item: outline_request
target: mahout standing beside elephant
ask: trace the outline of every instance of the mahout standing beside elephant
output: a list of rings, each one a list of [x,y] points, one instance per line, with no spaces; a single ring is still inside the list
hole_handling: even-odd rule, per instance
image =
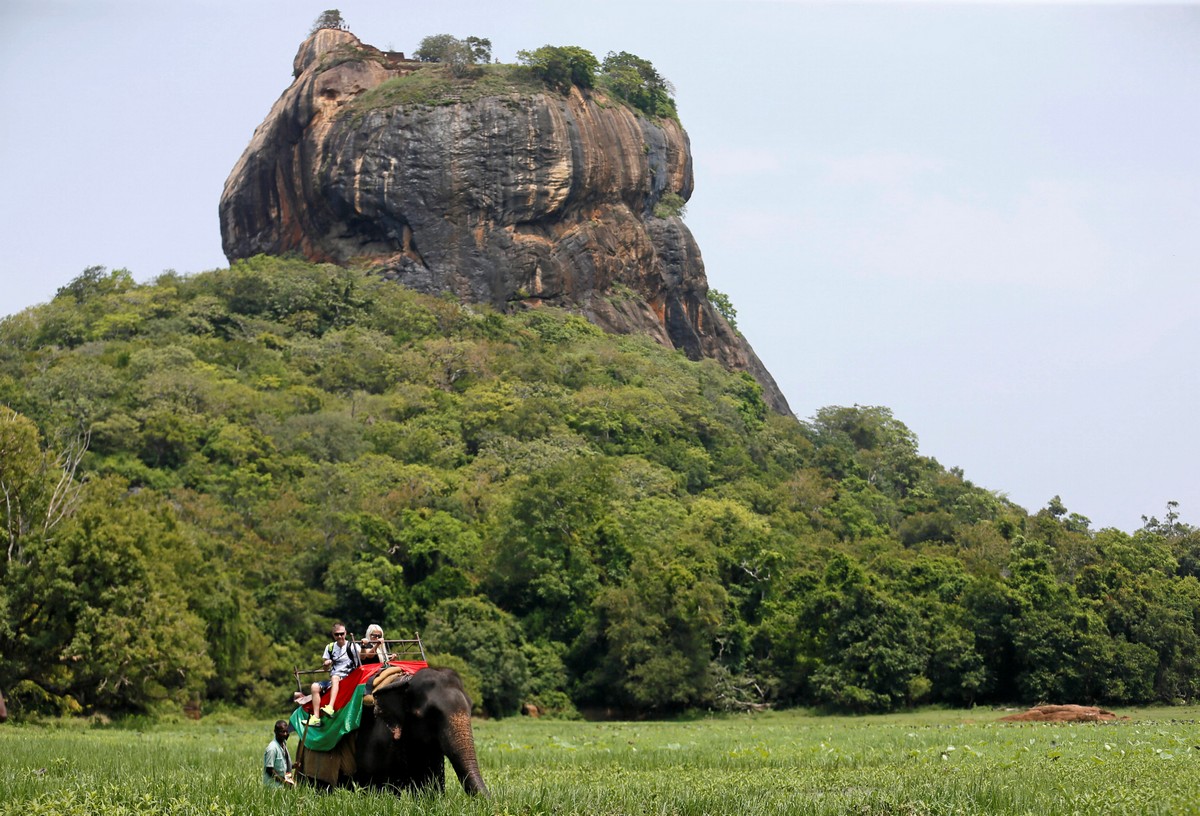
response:
[[[294,785],[291,757],[287,747],[287,738],[290,731],[288,720],[277,720],[274,726],[274,737],[264,750],[263,771],[263,783],[267,785],[288,786]]]

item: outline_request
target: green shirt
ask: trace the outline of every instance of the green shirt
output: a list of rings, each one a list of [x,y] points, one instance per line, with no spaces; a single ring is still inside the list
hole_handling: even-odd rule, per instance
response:
[[[278,740],[272,739],[264,751],[263,783],[269,785],[281,785],[282,783],[272,776],[271,772],[273,768],[281,776],[287,773],[291,768],[290,755],[285,744],[281,744]]]

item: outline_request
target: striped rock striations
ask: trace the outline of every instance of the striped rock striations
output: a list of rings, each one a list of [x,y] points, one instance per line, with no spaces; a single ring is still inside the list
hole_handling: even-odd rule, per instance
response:
[[[452,292],[459,300],[505,308],[553,304],[578,312],[609,332],[646,334],[694,359],[713,358],[729,369],[749,372],[762,385],[766,401],[778,412],[790,413],[785,398],[744,338],[711,306],[700,249],[679,216],[656,217],[655,207],[667,192],[688,199],[694,186],[688,137],[676,120],[647,117],[599,92],[553,93],[518,72],[491,65],[480,79],[429,85],[432,69],[364,44],[348,31],[320,30],[301,45],[294,62],[294,81],[274,105],[227,180],[219,207],[223,246],[230,261],[259,254],[298,253],[314,261],[365,266],[422,292]]]

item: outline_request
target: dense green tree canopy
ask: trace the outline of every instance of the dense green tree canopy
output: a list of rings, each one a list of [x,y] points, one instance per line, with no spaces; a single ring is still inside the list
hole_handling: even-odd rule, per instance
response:
[[[289,703],[292,666],[313,666],[334,618],[360,633],[373,621],[393,636],[422,631],[430,652],[463,671],[482,709],[501,717],[530,702],[560,714],[588,707],[658,714],[705,706],[817,705],[848,711],[885,710],[925,702],[1039,701],[1121,703],[1190,700],[1200,695],[1200,531],[1181,522],[1175,505],[1134,533],[1093,529],[1056,497],[1033,515],[920,454],[916,436],[885,407],[828,407],[806,423],[770,413],[754,380],[639,338],[607,336],[579,317],[544,307],[507,314],[422,295],[357,270],[258,256],[225,269],[138,286],[126,272],[89,268],[48,303],[0,320],[0,669],[14,712],[147,711],[217,700],[276,712]]]

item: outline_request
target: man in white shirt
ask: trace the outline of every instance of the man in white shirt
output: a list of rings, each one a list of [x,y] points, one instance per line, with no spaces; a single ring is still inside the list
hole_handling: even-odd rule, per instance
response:
[[[307,723],[309,727],[319,727],[322,723],[321,714],[332,716],[334,712],[333,703],[337,698],[340,679],[362,663],[358,645],[347,640],[347,633],[344,624],[336,622],[331,631],[335,641],[327,645],[322,655],[323,665],[330,673],[330,680],[313,683],[311,688],[312,700],[312,714]],[[329,703],[319,708],[321,697],[326,691],[330,692]]]

